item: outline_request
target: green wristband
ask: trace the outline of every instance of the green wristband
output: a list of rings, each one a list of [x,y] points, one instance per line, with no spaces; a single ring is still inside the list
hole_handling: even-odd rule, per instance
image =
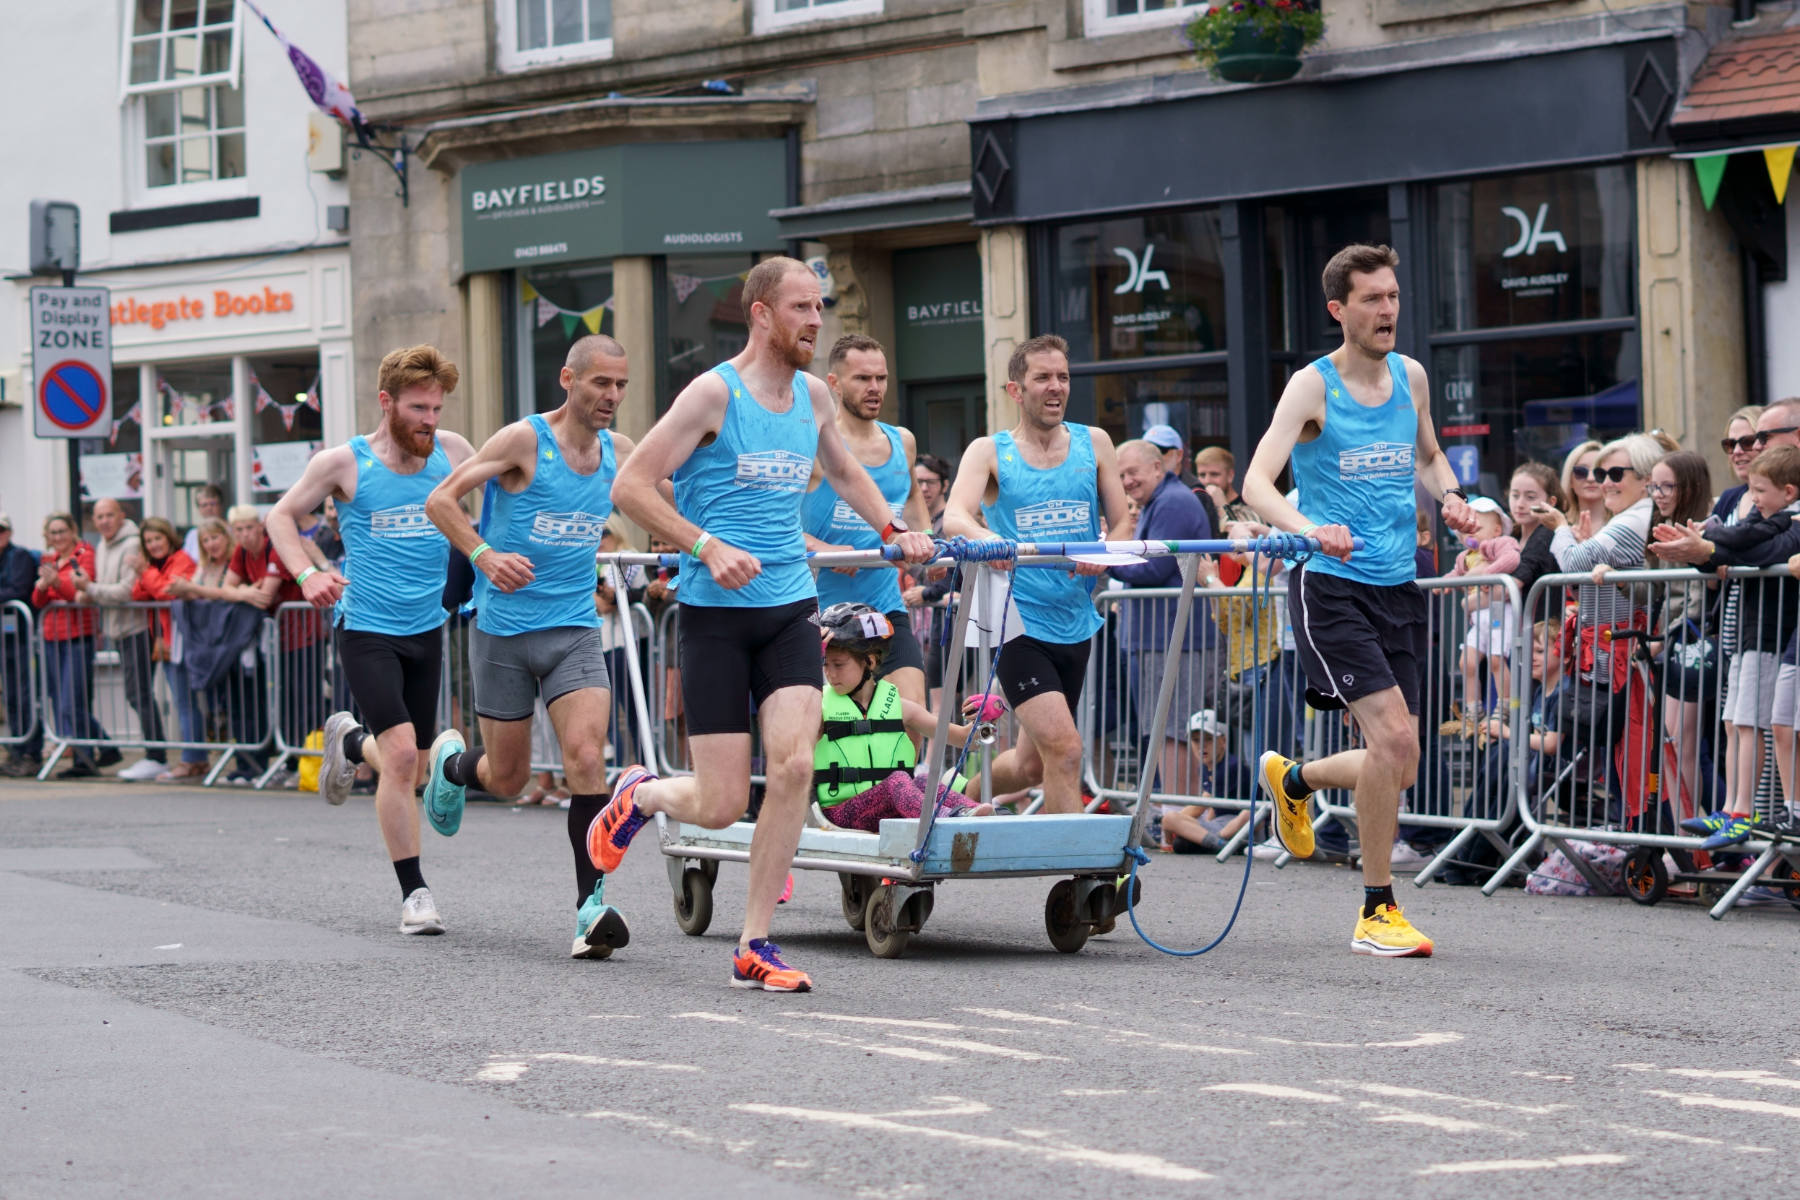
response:
[[[698,560],[704,547],[712,538],[711,534],[703,531],[695,543],[690,553],[694,557]]]
[[[470,563],[474,564],[479,557],[485,552],[489,551],[491,547],[487,542],[483,541],[470,553],[469,558]]]
[[[313,575],[318,573],[318,568],[309,565],[300,572],[295,578],[296,585],[303,585],[307,579]]]
[[[1305,537],[1312,535],[1319,527],[1317,523],[1309,523],[1297,531],[1298,536]]]

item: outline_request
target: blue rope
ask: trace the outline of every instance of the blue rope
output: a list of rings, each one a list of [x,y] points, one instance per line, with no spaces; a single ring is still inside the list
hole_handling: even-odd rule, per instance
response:
[[[1220,945],[1232,931],[1244,901],[1254,858],[1258,781],[1252,780],[1248,824],[1250,845],[1245,848],[1243,874],[1230,916],[1221,932],[1210,942],[1196,949],[1178,950],[1159,944],[1144,931],[1135,913],[1137,871],[1151,861],[1143,849],[1133,843],[1123,848],[1131,864],[1126,889],[1128,915],[1135,933],[1152,949],[1173,957],[1191,958],[1205,954]],[[1263,740],[1263,675],[1260,657],[1260,614],[1272,590],[1273,570],[1258,584],[1254,555],[1251,561],[1251,590],[1252,659],[1258,670],[1252,685],[1252,744],[1260,747]],[[1266,539],[1273,554],[1303,562],[1311,556],[1312,544],[1309,539],[1289,534],[1278,534]]]

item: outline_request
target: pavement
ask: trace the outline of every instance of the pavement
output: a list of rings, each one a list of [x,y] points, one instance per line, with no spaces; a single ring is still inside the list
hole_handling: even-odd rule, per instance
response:
[[[1800,1118],[1800,1042],[1794,1001],[1800,914],[1788,906],[1743,910],[1715,923],[1694,903],[1542,898],[1402,884],[1401,903],[1440,948],[1431,960],[1374,960],[1348,952],[1360,881],[1347,867],[1255,864],[1238,924],[1218,949],[1195,960],[1154,954],[1125,926],[1070,956],[1053,951],[1042,928],[1047,879],[942,886],[931,920],[900,960],[876,960],[842,919],[835,877],[803,873],[776,926],[787,959],[814,974],[817,991],[785,996],[728,989],[730,949],[742,914],[742,867],[723,867],[711,931],[696,939],[678,932],[652,831],[607,886],[632,923],[632,943],[606,962],[566,959],[576,898],[561,811],[475,804],[453,840],[425,832],[424,869],[450,932],[434,939],[398,935],[399,894],[366,797],[334,810],[310,794],[0,782],[0,1172],[0,1197],[221,1196],[716,1196],[853,1197],[1370,1196],[1537,1196],[1554,1187],[1599,1197],[1766,1191],[1794,1173]],[[1226,923],[1242,865],[1155,855],[1140,912],[1148,932],[1165,944],[1203,945]]]

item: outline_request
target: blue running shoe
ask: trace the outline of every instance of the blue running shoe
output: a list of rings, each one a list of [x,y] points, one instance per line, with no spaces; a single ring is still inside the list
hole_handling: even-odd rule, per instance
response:
[[[425,813],[433,829],[444,837],[452,836],[459,830],[465,806],[465,787],[449,782],[444,775],[444,763],[450,755],[463,752],[466,748],[462,736],[453,729],[446,729],[436,737],[430,748],[430,771],[425,788],[423,801]]]
[[[571,951],[571,958],[605,959],[616,949],[624,947],[629,941],[629,932],[625,921],[618,911],[603,901],[604,880],[597,881],[592,893],[583,903],[578,912],[576,932]]]
[[[1729,815],[1729,820],[1701,842],[1701,848],[1708,851],[1721,849],[1748,841],[1754,830],[1753,822],[1747,816]]]
[[[1707,815],[1687,818],[1680,822],[1680,828],[1689,833],[1708,835],[1718,832],[1733,820],[1733,814],[1720,810]]]

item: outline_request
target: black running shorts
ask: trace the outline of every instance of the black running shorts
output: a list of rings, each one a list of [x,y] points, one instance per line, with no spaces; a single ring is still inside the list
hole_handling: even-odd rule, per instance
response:
[[[1070,644],[1051,643],[1024,635],[1008,640],[999,651],[996,670],[997,679],[1008,704],[1015,709],[1034,696],[1057,691],[1063,695],[1071,713],[1076,714],[1089,660],[1090,643],[1086,641]]]
[[[777,690],[798,685],[823,690],[823,667],[819,628],[808,619],[818,610],[815,598],[769,608],[682,605],[679,627],[683,703],[690,735],[749,732],[751,712]]]
[[[337,651],[350,691],[361,714],[361,723],[369,733],[378,736],[390,728],[411,723],[417,748],[428,748],[436,737],[437,706],[442,664],[442,627],[411,635],[399,636],[340,628],[335,631]]]
[[[1303,563],[1289,574],[1289,614],[1297,650],[1309,683],[1320,692],[1350,701],[1398,686],[1411,713],[1420,713],[1421,673],[1430,656],[1427,600],[1414,582],[1382,587],[1311,570]]]

